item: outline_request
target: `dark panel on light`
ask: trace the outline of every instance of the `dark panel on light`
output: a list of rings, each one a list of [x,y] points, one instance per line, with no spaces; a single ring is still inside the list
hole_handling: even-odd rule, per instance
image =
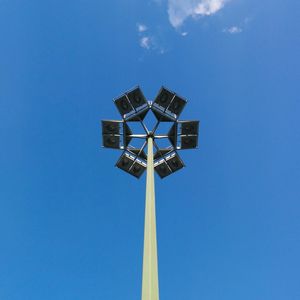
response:
[[[168,109],[167,108],[171,102],[175,94],[172,92],[171,92],[163,87],[162,87],[159,92],[159,93],[155,99],[153,103],[158,105],[164,108],[164,109]]]
[[[144,96],[140,88],[139,87],[127,93],[127,96],[132,106],[137,109],[138,108],[146,104],[147,104],[146,98]]]
[[[168,108],[169,111],[173,113],[178,117],[182,111],[187,102],[187,101],[180,97],[176,95]]]
[[[142,174],[143,174],[146,169],[146,167],[139,162],[137,161],[136,160],[129,171],[129,173],[137,178],[140,178]]]
[[[165,161],[162,161],[161,163],[155,166],[155,170],[160,177],[161,178],[163,178],[171,174],[172,173],[171,169],[170,169]]]
[[[133,109],[128,100],[126,96],[124,94],[123,96],[115,100],[115,105],[116,105],[118,110],[122,116],[122,117],[126,114],[127,114],[133,110]]]
[[[103,135],[103,146],[107,148],[119,149],[120,147],[120,136],[114,135]]]
[[[181,121],[179,122],[181,125],[181,134],[184,135],[188,135],[193,134],[191,135],[196,135],[198,134],[199,122],[200,121]]]
[[[184,165],[182,161],[178,155],[177,152],[173,157],[167,160],[167,162],[172,171],[175,172],[178,170],[179,170],[184,167]]]
[[[181,149],[192,149],[197,147],[198,141],[198,136],[181,136]]]
[[[120,121],[102,121],[102,133],[105,134],[120,134]]]

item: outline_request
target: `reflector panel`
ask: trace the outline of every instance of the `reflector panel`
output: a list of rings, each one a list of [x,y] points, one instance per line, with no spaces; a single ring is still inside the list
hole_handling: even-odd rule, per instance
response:
[[[165,161],[163,159],[162,162],[155,166],[155,170],[160,177],[161,178],[163,178],[171,174],[172,172]]]
[[[183,135],[187,135],[191,134],[196,135],[198,134],[199,122],[200,121],[182,121],[178,122],[181,124],[181,134]]]
[[[162,107],[164,110],[167,109],[167,108],[171,102],[175,94],[171,92],[163,87],[162,87],[159,92],[159,93],[155,99],[153,103],[158,105]]]
[[[179,116],[187,102],[187,101],[180,97],[176,95],[168,108],[169,111],[177,115],[177,117]]]
[[[102,133],[105,134],[120,134],[120,121],[102,121]]]
[[[119,159],[116,165],[119,168],[127,172],[129,172],[129,170],[132,165],[134,161],[134,159],[125,153],[123,153],[121,157]]]
[[[129,173],[137,178],[140,178],[142,174],[143,174],[146,169],[146,166],[139,162],[140,161],[135,161],[130,170],[129,169]]]
[[[197,147],[198,141],[198,136],[181,136],[181,149],[192,149]]]
[[[184,165],[181,159],[180,158],[177,153],[176,154],[167,160],[167,162],[172,171],[175,172],[179,170],[184,167]]]
[[[122,117],[126,114],[127,114],[133,110],[133,109],[128,100],[126,96],[124,95],[119,98],[115,100],[115,105],[116,105],[118,110],[122,116]]]
[[[103,146],[107,148],[120,149],[120,136],[116,135],[103,135]]]
[[[138,108],[146,104],[147,104],[147,102],[140,88],[139,87],[127,93],[127,96],[130,102],[134,108]]]

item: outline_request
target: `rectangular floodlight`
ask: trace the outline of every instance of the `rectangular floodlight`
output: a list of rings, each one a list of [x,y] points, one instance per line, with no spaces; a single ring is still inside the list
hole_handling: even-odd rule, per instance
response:
[[[124,116],[134,110],[129,101],[126,95],[123,95],[115,100],[114,102],[116,106],[122,117],[123,119],[124,117]]]
[[[126,93],[129,100],[132,106],[136,109],[140,108],[140,107],[145,105],[148,104],[148,103],[140,88],[138,87],[133,90],[127,93]]]
[[[120,136],[118,135],[113,135],[105,134],[101,137],[103,137],[103,146],[107,148],[117,149],[121,149],[120,140]]]
[[[159,178],[163,178],[171,174],[172,172],[172,171],[168,165],[165,160],[162,160],[156,164],[155,165],[154,170],[155,168],[156,173],[161,177]]]
[[[153,105],[158,107],[160,109],[164,111],[167,109],[175,95],[176,94],[172,92],[163,87],[160,90],[153,103]]]
[[[186,136],[181,136],[180,138],[181,146],[180,144],[180,149],[192,149],[197,148],[198,144],[198,135],[190,135]]]
[[[199,121],[181,121],[177,122],[181,125],[181,131],[180,131],[182,135],[198,135],[199,127]]]
[[[163,178],[179,170],[184,167],[184,163],[183,162],[179,156],[176,151],[172,150],[174,151],[169,151],[165,156],[160,159],[159,159],[154,163],[154,167],[157,174],[162,178]]]
[[[120,133],[120,126],[122,122],[122,121],[107,120],[103,120],[102,123],[102,133],[105,134],[114,134],[119,135]]]
[[[119,159],[116,165],[117,167],[139,179],[146,169],[146,164],[139,160],[137,158],[135,155],[131,155],[130,153],[126,152],[124,152]]]
[[[134,157],[132,156],[131,156],[125,152],[124,152],[119,159],[116,165],[119,168],[127,172],[129,172],[130,167],[133,165],[134,161]]]
[[[179,170],[184,167],[184,163],[183,162],[177,153],[178,152],[174,152],[171,156],[167,158],[167,163],[170,168],[173,171],[171,172],[175,172]]]
[[[143,174],[146,169],[146,164],[145,164],[138,160],[136,160],[132,166],[129,171],[129,173],[137,178],[140,178],[142,174]]]
[[[187,102],[186,100],[182,98],[177,95],[173,98],[173,99],[167,110],[176,115],[176,117],[177,119],[184,108]]]

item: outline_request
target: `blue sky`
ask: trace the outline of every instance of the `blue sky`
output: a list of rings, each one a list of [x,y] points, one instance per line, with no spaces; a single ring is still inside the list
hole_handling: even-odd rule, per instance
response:
[[[187,168],[163,180],[156,179],[160,290],[160,299],[219,300],[300,300],[300,187],[299,64],[300,36],[300,5],[298,1],[202,0],[120,1],[0,0],[0,180],[0,300],[47,300],[140,299],[144,216],[145,176],[139,181],[113,167],[120,152],[101,149],[100,119],[120,118],[111,100],[138,83],[149,100],[153,99],[162,84],[188,98],[189,102],[181,119],[201,119],[200,149],[181,153]]]

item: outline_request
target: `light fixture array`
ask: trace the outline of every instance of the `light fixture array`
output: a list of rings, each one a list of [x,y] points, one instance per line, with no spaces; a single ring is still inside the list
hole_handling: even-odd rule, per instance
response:
[[[156,150],[154,157],[154,169],[159,176],[163,178],[179,170],[184,167],[184,163],[178,154],[178,150],[191,149],[197,148],[198,144],[199,125],[199,121],[179,121],[178,119],[187,102],[186,100],[163,86],[153,102],[147,101],[140,87],[136,87],[114,100],[114,102],[123,120],[102,120],[102,129],[103,147],[108,148],[123,150],[123,152],[116,164],[117,167],[138,178],[143,174],[147,166],[147,155],[144,151],[149,137],[153,138],[153,143]],[[156,116],[156,123],[153,129],[149,131],[144,121],[146,115],[150,111]],[[170,131],[164,135],[155,134],[161,121],[170,123]],[[134,134],[130,127],[130,122],[140,122],[144,130],[143,133]],[[162,148],[157,146],[156,139],[168,139],[170,143],[170,147]],[[129,144],[134,139],[145,139],[144,144],[139,148],[135,148]]]

